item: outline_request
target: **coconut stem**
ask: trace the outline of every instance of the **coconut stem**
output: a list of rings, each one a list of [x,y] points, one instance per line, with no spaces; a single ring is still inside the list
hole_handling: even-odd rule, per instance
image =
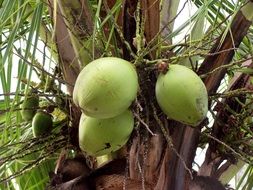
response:
[[[157,65],[157,69],[159,73],[161,73],[166,74],[169,69],[169,63],[164,62],[162,61],[158,61]]]

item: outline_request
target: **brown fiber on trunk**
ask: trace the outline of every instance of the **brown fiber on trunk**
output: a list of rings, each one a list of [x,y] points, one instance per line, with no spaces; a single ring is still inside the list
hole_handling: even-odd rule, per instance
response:
[[[133,44],[133,40],[135,36],[136,32],[136,25],[135,16],[135,12],[137,5],[137,1],[133,0],[127,0],[124,2],[123,9],[123,24],[123,34],[125,41],[129,43],[130,46],[133,51],[136,51],[136,49]],[[123,59],[128,60],[132,60],[133,58],[130,54],[130,53],[125,44],[123,43],[122,42],[123,50]]]
[[[205,159],[198,173],[201,175],[217,177],[218,178],[221,174],[221,169],[222,169],[223,173],[231,164],[236,162],[236,158],[230,154],[225,156],[224,154],[222,158],[217,151],[220,144],[214,140],[210,140],[209,147],[206,153]],[[226,134],[224,132],[224,127],[232,128],[236,127],[229,122],[233,114],[224,108],[218,108],[219,105],[216,105],[217,109],[218,109],[217,118],[212,127],[212,136],[213,136],[222,141]],[[251,78],[250,75],[242,73],[237,73],[231,80],[230,84],[229,84],[227,92],[230,91],[243,88],[250,89],[252,90]],[[229,108],[238,113],[239,113],[242,107],[234,97],[230,97],[232,98],[227,98],[222,100],[221,104],[229,106]],[[253,68],[252,60],[247,60],[242,65],[249,68]],[[245,97],[241,95],[237,97],[241,102],[245,102]],[[226,168],[221,168],[220,167],[222,161],[226,160],[228,164],[223,166]]]
[[[63,72],[64,79],[68,82],[69,86],[67,86],[69,93],[72,94],[75,82],[76,79],[80,71],[79,65],[73,48],[71,42],[68,32],[67,27],[65,23],[61,13],[59,11],[59,7],[57,12],[55,27],[55,35],[54,37],[56,44],[59,56],[59,65]],[[54,6],[53,0],[48,0],[49,4],[49,10],[51,14],[51,17],[54,18],[54,14],[53,16],[54,9],[53,4]],[[51,21],[54,22],[54,20]]]
[[[55,34],[54,38],[59,56],[59,65],[63,73],[63,77],[65,81],[67,81],[68,86],[67,87],[68,92],[71,96],[72,95],[74,87],[75,82],[80,71],[79,60],[77,60],[75,52],[72,45],[68,31],[67,26],[61,13],[60,11],[59,13],[59,8],[57,8],[56,22],[55,24],[53,19],[52,21],[55,25]],[[73,122],[73,127],[69,128],[69,132],[71,137],[72,144],[73,144],[78,147],[78,140],[77,136],[78,132],[78,128],[79,120],[81,113],[80,109],[78,108],[73,104],[72,104],[70,113],[72,118],[71,118]],[[49,10],[52,18],[54,18],[53,14],[54,10],[54,5],[53,0],[48,0],[49,6]]]
[[[151,41],[156,36],[159,31],[160,27],[160,1],[158,0],[142,0],[141,3],[142,14],[145,14],[145,36],[147,43]],[[151,55],[153,59],[156,57],[156,52],[155,50],[151,52]],[[158,40],[156,40],[152,43],[155,45],[156,44]]]
[[[239,11],[234,18],[232,23],[231,24],[231,28],[224,35],[226,36],[222,42],[223,36],[222,36],[218,39],[210,51],[209,54],[216,53],[215,55],[210,55],[206,57],[204,61],[201,65],[198,71],[198,74],[204,74],[213,70],[223,65],[226,65],[231,62],[232,59],[234,55],[235,49],[238,48],[242,40],[247,33],[248,30],[251,24],[251,22],[246,19],[243,14]],[[216,92],[219,86],[221,81],[225,75],[226,73],[226,69],[221,69],[203,79],[208,89],[208,94],[212,94]]]

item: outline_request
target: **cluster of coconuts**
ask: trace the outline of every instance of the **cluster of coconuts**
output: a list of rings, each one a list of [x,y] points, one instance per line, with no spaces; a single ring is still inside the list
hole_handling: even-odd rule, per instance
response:
[[[95,156],[99,156],[111,153],[121,148],[128,140],[134,126],[134,119],[129,107],[136,98],[138,89],[138,77],[135,67],[129,62],[120,58],[110,57],[105,57],[93,61],[84,67],[77,78],[73,93],[73,102],[81,109],[82,113],[79,124],[79,147],[89,155]],[[200,78],[190,69],[184,66],[178,65],[170,65],[165,72],[161,72],[158,77],[155,90],[157,102],[164,113],[170,118],[189,125],[196,126],[205,118],[208,108],[208,98],[205,86]]]
[[[32,90],[31,90],[23,101],[22,105],[21,106],[21,113],[22,119],[28,122],[31,122],[32,124],[33,137],[38,137],[47,133],[50,131],[51,131],[52,125],[53,125],[52,116],[46,112],[42,110],[39,110],[39,96]]]
[[[127,142],[134,127],[134,120],[132,112],[128,108],[136,98],[138,89],[138,78],[136,70],[131,63],[122,59],[113,57],[105,57],[93,61],[83,68],[76,81],[73,93],[73,101],[82,110],[82,115],[79,124],[79,142],[80,148],[88,154],[94,156],[99,156],[111,153],[121,148]]]

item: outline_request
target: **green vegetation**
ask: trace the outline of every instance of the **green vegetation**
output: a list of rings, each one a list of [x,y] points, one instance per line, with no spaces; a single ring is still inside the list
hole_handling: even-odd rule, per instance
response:
[[[169,189],[178,190],[187,189],[192,178],[198,179],[195,174],[202,175],[214,182],[218,179],[224,184],[235,178],[235,189],[253,189],[253,154],[252,147],[253,129],[252,109],[253,37],[253,27],[252,23],[253,3],[248,0],[233,1],[229,0],[218,1],[210,0],[163,0],[127,1],[118,0],[78,1],[60,0],[1,0],[0,5],[0,167],[0,190],[27,190],[54,189],[67,189],[90,186],[103,189],[110,187],[117,189]],[[96,157],[104,154],[108,156]]]

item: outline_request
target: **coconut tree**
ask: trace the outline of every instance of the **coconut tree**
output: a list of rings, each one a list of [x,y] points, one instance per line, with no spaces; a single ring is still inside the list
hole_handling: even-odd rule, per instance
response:
[[[136,1],[126,0],[89,1],[85,0],[74,1],[62,0],[1,0],[0,5],[1,31],[0,78],[1,82],[0,115],[0,189],[143,189],[172,190],[193,189],[202,184],[215,189],[222,188],[220,181],[225,185],[245,166],[236,188],[252,189],[252,89],[252,40],[253,0],[230,1],[196,0],[189,1],[149,0]],[[91,62],[102,57],[117,57],[130,62],[137,72],[139,85],[138,94],[129,107],[134,117],[134,128],[129,139],[120,150],[101,157],[92,156],[79,148],[78,129],[82,109],[73,100],[73,93],[75,85],[79,73]],[[208,113],[198,122],[193,124],[169,116],[156,98],[156,83],[159,76],[167,74],[174,64],[182,65],[197,75],[199,80],[203,82],[208,96]],[[184,102],[184,98],[194,101],[197,97],[192,92],[196,86],[187,87],[189,93],[181,94],[176,85],[171,91],[179,92],[175,99],[179,102]],[[185,76],[176,75],[170,81],[193,80]],[[191,112],[190,107],[183,104],[181,110],[174,114],[184,117],[180,111]],[[200,149],[204,150],[203,162],[197,162]],[[181,16],[188,9],[187,18]],[[180,110],[175,105],[173,110]],[[182,23],[179,18],[184,19]]]

